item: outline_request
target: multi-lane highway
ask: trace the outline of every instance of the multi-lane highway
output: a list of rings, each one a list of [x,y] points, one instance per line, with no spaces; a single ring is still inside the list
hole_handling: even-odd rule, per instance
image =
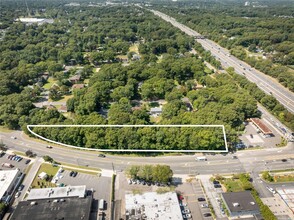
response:
[[[219,46],[219,45],[212,41],[208,39],[196,39],[203,47],[205,49],[211,52],[212,55],[221,62],[222,66],[226,68],[229,67],[234,67],[236,73],[243,75],[249,80],[257,85],[261,89],[268,94],[272,95],[283,105],[291,112],[294,113],[294,94],[290,91],[277,82],[276,80],[271,78],[263,73],[253,68],[249,65],[230,54],[228,50]],[[201,36],[200,34],[186,26],[178,22],[173,18],[159,11],[151,10],[154,14],[160,17],[166,21],[171,23],[174,26],[178,28],[187,34],[194,37]]]
[[[251,172],[258,172],[269,168],[272,169],[277,169],[294,168],[294,157],[293,144],[289,144],[288,147],[282,148],[274,148],[252,151],[243,151],[236,154],[239,159],[233,159],[231,154],[226,154],[207,155],[207,161],[199,162],[195,160],[196,155],[174,156],[150,157],[134,157],[114,155],[107,155],[106,158],[102,158],[98,157],[97,153],[65,148],[67,147],[54,147],[51,149],[46,148],[47,144],[34,139],[28,139],[21,131],[15,131],[11,133],[0,133],[0,139],[12,150],[25,152],[26,150],[30,149],[39,156],[50,155],[53,159],[57,161],[85,166],[100,168],[108,170],[123,170],[130,165],[137,164],[156,164],[160,163],[170,165],[175,174],[217,174]],[[287,162],[282,162],[281,159],[287,159]],[[16,139],[12,139],[11,136],[16,137]]]

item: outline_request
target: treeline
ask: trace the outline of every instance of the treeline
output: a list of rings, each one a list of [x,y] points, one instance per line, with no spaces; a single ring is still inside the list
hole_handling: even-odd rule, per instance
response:
[[[181,150],[225,150],[224,134],[223,133],[222,128],[203,128],[205,127],[197,128],[179,128],[175,127],[161,128],[155,127],[133,128],[91,128],[34,128],[34,132],[51,140],[59,141],[59,142],[72,145],[90,148],[127,150]]]
[[[125,172],[126,172],[126,175],[132,179],[137,179],[147,181],[147,182],[160,183],[166,184],[171,182],[172,180],[173,172],[169,166],[165,165],[161,165],[157,164],[159,165],[133,165],[127,168]]]
[[[232,54],[243,60],[262,72],[278,79],[280,83],[294,92],[294,74],[291,66],[294,65],[294,22],[293,14],[287,12],[293,11],[293,5],[286,2],[287,7],[283,7],[275,5],[267,7],[261,10],[257,7],[248,7],[240,6],[240,4],[231,2],[230,4],[224,4],[219,7],[209,7],[196,8],[198,3],[192,4],[184,4],[180,8],[172,6],[158,9],[172,16],[173,16],[181,22],[224,47],[230,49]],[[258,52],[258,59],[254,54]],[[267,59],[262,59],[263,55]]]

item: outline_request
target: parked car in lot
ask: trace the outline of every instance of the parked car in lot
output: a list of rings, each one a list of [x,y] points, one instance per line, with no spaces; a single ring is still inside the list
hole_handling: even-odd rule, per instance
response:
[[[73,175],[71,176],[76,177],[78,173],[79,172],[74,171]]]
[[[189,209],[186,209],[182,210],[182,213],[185,214],[189,214],[190,212],[190,210]]]
[[[74,172],[75,171],[71,171],[69,174],[69,176],[73,176]]]
[[[221,185],[219,184],[214,184],[214,188],[221,188]]]
[[[24,187],[24,186],[25,185],[21,184],[18,189],[18,191],[22,191]]]
[[[204,208],[208,208],[209,207],[208,204],[204,203],[205,204],[201,204],[201,207]]]
[[[213,184],[220,184],[220,182],[216,180],[215,181],[214,179]]]
[[[25,164],[28,164],[32,161],[29,159],[27,160],[26,160]]]
[[[211,213],[204,213],[203,216],[206,217],[210,217],[211,215]]]
[[[191,219],[192,217],[192,215],[190,214],[187,214],[183,215],[183,218],[186,219]]]
[[[18,198],[20,196],[21,192],[19,191],[15,194],[15,198]]]
[[[198,200],[199,202],[204,201],[206,201],[205,198],[199,197]]]

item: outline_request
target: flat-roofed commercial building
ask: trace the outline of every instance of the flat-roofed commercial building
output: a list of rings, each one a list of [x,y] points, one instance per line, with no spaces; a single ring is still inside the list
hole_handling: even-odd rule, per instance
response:
[[[135,195],[131,194],[126,194],[125,199],[126,207],[125,220],[142,219],[146,219],[169,220],[179,220],[183,219],[183,218],[176,193],[170,192],[162,194],[158,194],[154,192],[148,192],[140,195],[138,194]]]
[[[221,195],[225,205],[230,214],[231,217],[252,216],[261,214],[260,213],[259,207],[257,204],[250,191],[243,191],[241,192],[236,192],[222,193]]]
[[[8,202],[9,201],[9,197],[11,197],[11,194],[16,186],[17,186],[18,181],[21,174],[21,173],[19,169],[14,169],[16,170],[1,170],[0,173],[0,201]]]

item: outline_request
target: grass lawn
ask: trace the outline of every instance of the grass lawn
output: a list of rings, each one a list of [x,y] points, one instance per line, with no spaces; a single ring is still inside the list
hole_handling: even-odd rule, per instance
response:
[[[275,175],[274,177],[274,181],[277,182],[294,182],[294,174],[290,174],[286,175],[286,174],[284,175]]]
[[[62,96],[62,98],[58,100],[54,100],[54,101],[50,99],[47,101],[52,102],[65,102],[69,99],[73,97],[72,93],[71,95],[66,95]]]
[[[50,175],[54,176],[57,172],[59,168],[60,167],[53,167],[51,164],[43,163],[40,167],[37,173],[37,174],[34,179],[32,184],[32,188],[41,188],[56,187],[56,184],[51,183],[50,181],[42,180],[38,178],[38,175],[43,172],[47,173],[50,177]]]
[[[225,186],[227,190],[227,192],[236,192],[243,191],[243,187],[241,181],[238,179],[233,180],[231,179],[225,179],[223,182],[223,183]]]
[[[7,132],[8,133],[14,131],[12,130],[11,130],[3,126],[0,126],[0,132]]]
[[[138,48],[139,44],[133,44],[133,45],[129,47],[129,52],[135,52],[135,53],[139,54]]]
[[[50,89],[53,84],[57,82],[57,80],[55,80],[51,77],[49,77],[47,81],[49,82],[47,83],[43,86],[43,88],[48,90],[49,89]]]

